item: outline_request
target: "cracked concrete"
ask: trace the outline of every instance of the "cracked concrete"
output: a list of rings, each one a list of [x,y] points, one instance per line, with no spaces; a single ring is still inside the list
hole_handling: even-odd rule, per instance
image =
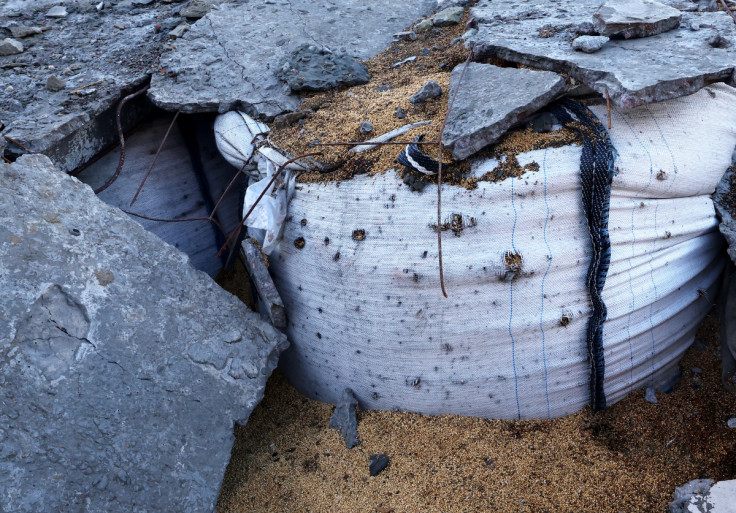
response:
[[[213,511],[234,440],[233,424],[245,422],[263,394],[266,382],[287,342],[286,338],[204,274],[193,269],[185,255],[147,231],[119,210],[99,201],[88,186],[56,170],[47,156],[26,154],[11,165],[0,162],[0,326],[0,476],[0,512],[71,511],[137,513],[152,511]]]
[[[180,110],[184,112],[224,112],[237,109],[256,117],[270,119],[281,113],[297,109],[300,99],[286,84],[275,76],[274,69],[284,57],[303,43],[311,43],[345,53],[359,59],[367,59],[383,50],[391,43],[393,34],[402,30],[418,19],[431,13],[437,4],[432,0],[396,3],[390,0],[379,0],[367,4],[359,0],[312,2],[305,0],[275,0],[265,3],[221,4],[192,26],[184,36],[171,44],[161,57],[160,66],[166,73],[153,75],[149,96],[156,105],[167,110]]]
[[[692,94],[709,83],[720,81],[732,83],[736,60],[736,27],[733,20],[724,12],[683,12],[679,28],[649,37],[625,40],[611,40],[600,50],[594,53],[576,52],[570,42],[578,35],[589,31],[595,13],[600,4],[600,0],[557,0],[553,2],[536,1],[520,3],[513,0],[480,0],[471,11],[478,23],[478,32],[468,37],[467,44],[473,45],[479,58],[495,57],[537,68],[567,74],[603,95],[609,93],[612,101],[622,109]]]

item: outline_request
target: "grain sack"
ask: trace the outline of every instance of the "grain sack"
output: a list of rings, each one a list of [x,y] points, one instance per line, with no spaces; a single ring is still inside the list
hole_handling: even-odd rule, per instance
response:
[[[291,202],[283,239],[270,258],[272,275],[288,312],[291,347],[282,357],[282,369],[292,384],[308,397],[336,403],[345,387],[353,388],[363,408],[408,410],[428,414],[456,414],[500,418],[554,417],[575,412],[590,402],[590,363],[586,331],[592,308],[585,277],[591,256],[591,240],[581,201],[581,146],[573,145],[522,152],[516,156],[524,174],[496,182],[480,181],[475,189],[443,185],[443,258],[448,300],[440,293],[436,231],[436,190],[430,186],[421,193],[410,191],[395,171],[373,176],[360,175],[340,183],[300,183]],[[611,190],[609,223],[611,260],[602,294],[608,310],[602,336],[605,371],[601,389],[610,405],[640,386],[658,386],[670,377],[712,301],[723,265],[722,245],[710,195],[729,164],[735,143],[736,90],[719,83],[687,97],[623,112],[614,109],[610,139],[618,153]],[[471,172],[478,177],[495,168],[497,162],[477,160]],[[606,119],[605,107],[591,108],[600,119]]]

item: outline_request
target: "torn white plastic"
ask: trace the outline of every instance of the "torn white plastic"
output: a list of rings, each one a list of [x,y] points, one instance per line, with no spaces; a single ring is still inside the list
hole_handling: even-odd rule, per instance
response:
[[[269,132],[269,127],[265,124],[255,120],[243,112],[231,111],[216,117],[214,125],[215,138],[218,149],[224,158],[233,166],[240,169],[248,162],[253,153],[258,135]]]
[[[287,167],[282,173],[283,180],[278,179],[269,187],[270,182],[278,168],[270,161],[264,159],[258,163],[263,162],[266,169],[266,176],[259,181],[252,184],[246,189],[243,211],[244,217],[257,201],[259,201],[244,224],[250,228],[264,231],[263,239],[259,241],[265,254],[270,254],[280,241],[284,223],[288,210],[288,204],[295,190],[295,180],[298,173]],[[257,200],[268,186],[268,188],[260,201]]]

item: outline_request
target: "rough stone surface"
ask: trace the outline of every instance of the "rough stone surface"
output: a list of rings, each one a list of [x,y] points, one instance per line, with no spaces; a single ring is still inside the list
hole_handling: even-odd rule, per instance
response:
[[[442,93],[442,89],[436,81],[430,80],[416,93],[410,98],[410,102],[414,104],[420,104],[426,102],[427,100],[439,97]]]
[[[121,212],[99,201],[88,186],[55,170],[47,156],[25,155],[11,165],[0,163],[0,291],[0,480],[1,512],[69,511],[139,513],[152,511],[213,512],[232,446],[234,422],[244,423],[262,396],[265,385],[286,339],[207,277],[191,267],[186,256],[143,229]]]
[[[343,392],[340,402],[337,405],[333,414],[330,419],[329,427],[336,429],[341,433],[345,441],[347,448],[352,448],[359,444],[357,429],[357,412],[358,402],[353,391],[347,387]]]
[[[557,2],[538,2],[532,5],[511,0],[480,0],[470,12],[478,22],[478,33],[465,43],[475,45],[476,55],[481,58],[496,57],[537,68],[567,73],[605,96],[607,90],[614,104],[626,108],[692,94],[710,82],[719,81],[731,82],[736,64],[736,25],[725,12],[683,12],[681,27],[651,37],[623,40],[611,40],[598,52],[591,54],[575,51],[570,44],[580,25],[590,22],[592,13],[599,7],[599,0],[561,0]],[[703,28],[693,32],[689,27],[692,22]],[[715,34],[721,37],[717,42],[708,43]]]
[[[451,149],[455,159],[464,159],[497,140],[507,130],[564,93],[565,87],[564,79],[555,73],[535,71],[527,69],[503,68],[488,64],[470,63],[454,101],[443,136],[443,141]],[[451,73],[449,98],[454,96],[464,64],[460,64]]]
[[[721,481],[713,485],[713,479],[692,480],[675,491],[675,500],[669,505],[670,513],[736,513],[736,480]]]
[[[292,91],[317,91],[331,89],[341,85],[349,86],[367,83],[371,78],[365,66],[349,55],[339,52],[333,52],[327,48],[306,43],[301,45],[284,59],[277,67],[276,76],[288,84]]]
[[[58,6],[58,5],[53,7],[46,13],[46,17],[53,18],[62,18],[67,16],[68,12],[65,6]]]
[[[459,23],[464,15],[464,7],[454,6],[442,10],[435,15],[432,19],[433,25],[440,27],[450,26]]]
[[[599,33],[604,36],[630,38],[649,37],[676,28],[680,23],[682,15],[679,10],[653,0],[617,0],[603,4],[593,16]]]
[[[0,56],[6,56],[18,54],[24,52],[24,47],[22,43],[14,39],[10,38],[4,38],[0,43]]]
[[[155,104],[168,110],[180,110],[184,112],[241,110],[251,115],[271,118],[285,111],[296,110],[300,100],[274,73],[280,61],[304,43],[327,47],[359,59],[366,59],[379,53],[391,43],[393,34],[402,30],[416,20],[431,13],[436,4],[433,0],[422,0],[398,3],[391,0],[379,0],[368,3],[361,0],[329,0],[321,3],[308,0],[275,0],[271,2],[224,3],[193,24],[191,30],[162,55],[160,65],[167,73],[154,75],[149,95]]]
[[[21,143],[26,150],[9,143],[6,154],[45,153],[64,171],[70,171],[87,161],[107,145],[116,141],[114,110],[121,98],[145,84],[151,73],[160,73],[158,58],[171,30],[183,20],[174,12],[178,6],[156,2],[144,7],[133,7],[129,1],[109,3],[100,11],[94,6],[100,2],[65,2],[69,14],[63,18],[46,18],[46,11],[61,2],[48,0],[6,0],[5,4],[0,0],[0,25],[43,26],[42,32],[22,39],[25,50],[22,54],[0,57],[0,116],[7,125],[1,133]],[[138,121],[142,103],[135,100],[126,104],[122,114],[124,126],[128,128]],[[50,73],[67,82],[67,88],[60,91],[50,91],[43,87]],[[115,24],[125,26],[123,30],[116,28]]]
[[[609,41],[609,37],[603,36],[598,36],[582,35],[573,40],[572,45],[572,49],[588,53],[593,53],[598,51]]]

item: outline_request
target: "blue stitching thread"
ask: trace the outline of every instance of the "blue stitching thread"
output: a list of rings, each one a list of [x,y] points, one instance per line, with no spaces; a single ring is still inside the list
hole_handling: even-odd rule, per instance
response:
[[[512,345],[512,362],[514,374],[515,386],[515,393],[517,408],[517,417],[521,419],[518,391],[518,378],[515,359],[515,341],[512,332],[511,325],[512,327],[513,309],[513,278],[510,282],[510,308],[509,325],[508,329]],[[514,243],[515,229],[518,216],[514,200],[514,177],[511,177],[511,201],[514,212],[514,222],[512,230],[511,241],[512,250],[517,253]]]
[[[547,226],[549,219],[550,213],[547,195],[547,180],[546,163],[547,149],[545,149],[543,160],[544,184],[544,197],[546,209],[546,216],[543,233],[544,242],[548,250],[548,266],[542,278],[541,289],[540,329],[542,334],[542,343],[543,361],[545,376],[545,393],[547,406],[548,418],[551,418],[551,412],[549,400],[548,385],[548,371],[546,363],[545,334],[543,323],[544,305],[544,286],[547,275],[551,267],[552,261],[552,252],[547,240],[546,233]]]

